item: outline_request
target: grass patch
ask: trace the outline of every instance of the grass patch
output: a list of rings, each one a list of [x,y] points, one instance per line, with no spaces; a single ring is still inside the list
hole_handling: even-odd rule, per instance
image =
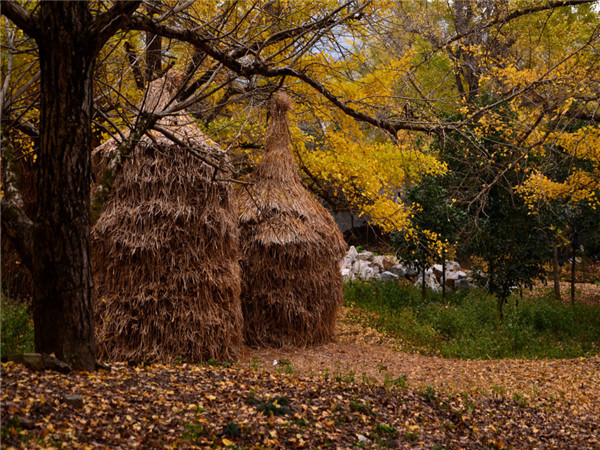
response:
[[[34,346],[33,320],[26,303],[12,300],[3,295],[1,296],[0,318],[1,337],[0,342],[0,353],[3,357],[11,354],[33,352]]]
[[[549,297],[541,297],[534,299],[520,299],[518,309],[513,298],[509,298],[504,310],[505,316],[502,324],[499,319],[496,298],[481,290],[448,292],[446,303],[439,294],[428,291],[428,298],[423,301],[417,288],[392,282],[352,282],[344,285],[346,305],[360,308],[372,313],[368,315],[370,324],[403,340],[416,351],[428,354],[438,353],[449,358],[477,359],[500,358],[570,358],[594,355],[600,353],[600,307],[580,304],[573,305],[556,302]]]

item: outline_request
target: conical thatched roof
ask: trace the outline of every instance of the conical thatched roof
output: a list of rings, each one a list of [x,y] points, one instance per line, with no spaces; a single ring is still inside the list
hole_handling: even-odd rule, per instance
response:
[[[338,265],[345,252],[346,245],[340,232],[329,212],[302,186],[291,150],[287,115],[292,103],[286,94],[276,94],[270,105],[271,120],[265,142],[266,154],[250,176],[251,187],[237,191],[242,253],[242,308],[244,316],[246,344],[253,346],[304,346],[324,343],[333,340],[336,314],[342,300],[342,279]]]
[[[114,189],[92,231],[92,247],[95,288],[95,307],[97,350],[100,357],[116,360],[155,361],[165,362],[180,358],[190,361],[237,359],[241,343],[242,317],[240,303],[240,279],[237,219],[230,183],[213,181],[216,170],[158,132],[152,132],[152,137],[144,137],[124,165],[114,184]],[[186,113],[161,119],[159,124],[186,145],[205,155],[213,163],[228,168],[228,156],[205,136]],[[173,95],[177,79],[169,75],[151,83],[144,108],[160,111]],[[110,140],[94,151],[98,166],[113,154],[117,146],[115,140]]]

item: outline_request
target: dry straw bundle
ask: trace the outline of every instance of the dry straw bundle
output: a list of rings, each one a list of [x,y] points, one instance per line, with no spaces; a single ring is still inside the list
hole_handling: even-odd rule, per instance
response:
[[[251,186],[236,193],[240,212],[240,239],[242,250],[242,308],[244,316],[246,344],[253,346],[304,346],[325,343],[333,340],[336,314],[342,300],[342,279],[339,268],[339,262],[345,253],[346,245],[338,228],[328,211],[302,186],[292,154],[287,115],[292,103],[287,94],[276,94],[270,104],[271,121],[269,125],[265,142],[266,154],[250,176]]]
[[[233,360],[238,357],[242,341],[242,318],[240,302],[240,279],[237,217],[230,183],[214,181],[215,169],[185,151],[188,146],[206,156],[212,163],[228,168],[228,156],[203,134],[186,113],[160,119],[159,125],[185,144],[184,149],[156,131],[142,138],[115,181],[115,187],[92,231],[93,262],[95,286],[96,337],[99,356],[110,359],[166,362],[181,358],[187,361],[220,360]],[[178,76],[168,75],[151,83],[144,109],[162,111],[176,90]],[[110,140],[94,151],[98,166],[115,152],[118,143]]]

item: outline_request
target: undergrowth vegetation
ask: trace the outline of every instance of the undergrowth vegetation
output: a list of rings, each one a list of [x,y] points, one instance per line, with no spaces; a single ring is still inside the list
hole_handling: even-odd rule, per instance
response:
[[[503,322],[499,320],[496,298],[480,290],[449,292],[445,303],[441,295],[428,290],[427,299],[423,301],[419,290],[411,286],[403,286],[393,282],[354,282],[345,284],[345,305],[361,308],[369,313],[361,318],[378,328],[395,336],[417,351],[428,354],[438,354],[450,358],[477,359],[502,358],[569,358],[592,355],[600,353],[600,307],[580,304],[563,304],[546,297],[519,299],[518,306],[516,297],[510,297],[505,309]]]
[[[11,354],[29,352],[33,351],[34,345],[33,323],[31,315],[27,304],[23,302],[12,300],[2,294],[1,301],[0,312],[0,327],[1,331],[0,352],[3,357]]]
[[[481,290],[448,292],[445,303],[440,294],[429,291],[424,302],[418,288],[391,282],[347,282],[344,287],[345,305],[356,307],[366,312],[355,317],[397,338],[409,348],[424,354],[437,354],[449,358],[476,359],[505,358],[570,358],[600,354],[600,306],[555,302],[550,295],[519,299],[511,296],[505,307],[504,321],[499,320],[496,298]],[[1,356],[33,351],[33,321],[27,304],[2,296],[1,305]],[[286,367],[286,373],[290,373],[293,369]]]

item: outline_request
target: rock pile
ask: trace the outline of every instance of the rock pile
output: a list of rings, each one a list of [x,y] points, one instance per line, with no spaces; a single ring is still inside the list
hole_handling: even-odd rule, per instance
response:
[[[422,284],[422,277],[417,267],[400,261],[393,255],[377,255],[368,251],[359,252],[352,245],[340,264],[341,273],[345,281],[361,280],[365,281],[374,280],[384,281],[405,279],[417,286]],[[454,261],[446,261],[446,286],[452,289],[465,288],[471,288],[476,285],[470,275],[470,271],[462,270],[459,264]],[[437,263],[425,271],[425,280],[426,286],[435,291],[441,290],[443,266]]]

